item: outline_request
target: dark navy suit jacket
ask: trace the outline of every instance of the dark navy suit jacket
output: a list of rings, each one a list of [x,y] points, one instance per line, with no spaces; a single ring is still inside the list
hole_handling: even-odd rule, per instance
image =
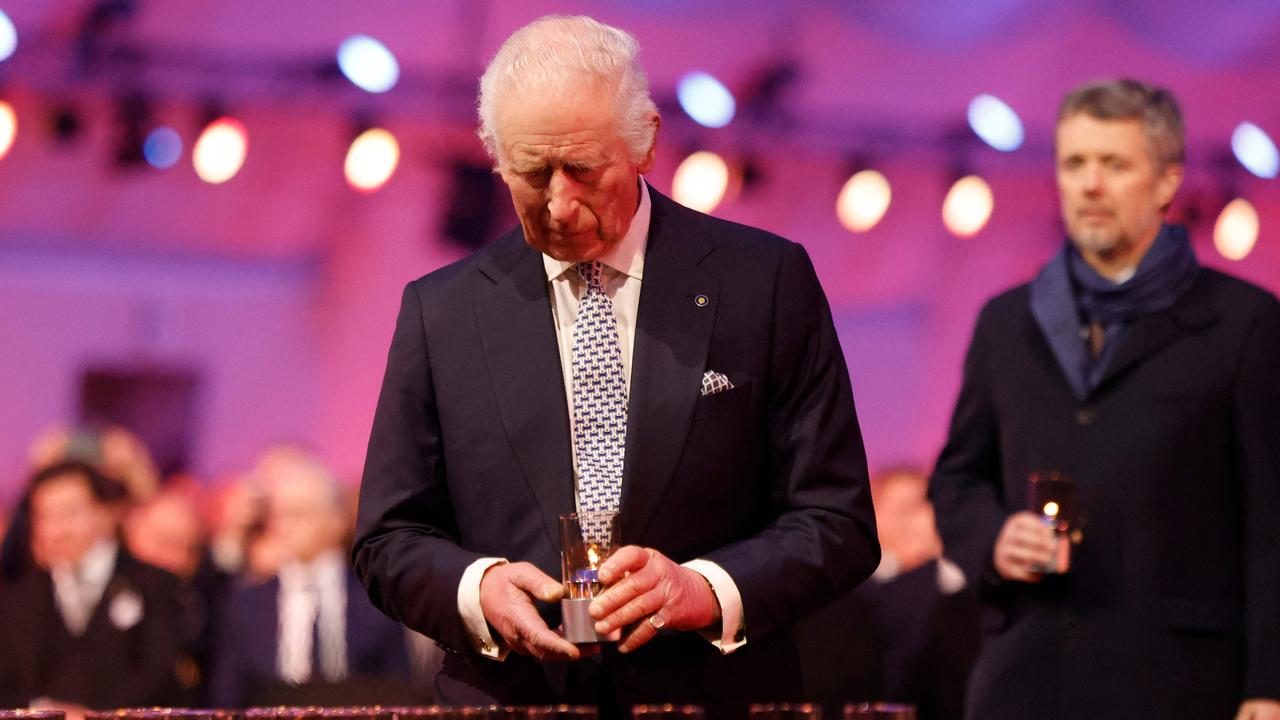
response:
[[[354,563],[376,605],[448,648],[444,672],[500,702],[643,700],[647,702],[793,697],[799,690],[799,669],[789,629],[797,619],[866,578],[878,563],[879,551],[866,479],[866,463],[847,370],[825,297],[804,249],[774,235],[693,212],[651,190],[652,210],[634,344],[621,515],[622,542],[656,548],[679,563],[699,556],[717,563],[735,580],[743,600],[748,645],[726,657],[693,633],[666,633],[628,657],[612,654],[571,667],[540,665],[521,655],[496,663],[476,655],[457,610],[458,580],[469,563],[486,555],[531,562],[553,577],[560,576],[557,516],[574,510],[570,433],[564,385],[542,256],[527,246],[518,227],[471,257],[409,284],[405,290],[372,431],[360,500]],[[711,370],[725,374],[735,387],[710,397],[699,394],[703,375]],[[558,605],[541,608],[551,628],[559,624]]]
[[[239,588],[229,598],[223,615],[221,636],[218,640],[209,695],[214,707],[237,708],[281,686],[277,673],[279,579],[274,578],[262,584]],[[348,574],[347,591],[346,638],[349,673],[352,678],[379,678],[393,680],[407,680],[408,662],[403,628],[385,617],[369,604],[365,593],[353,574]]]

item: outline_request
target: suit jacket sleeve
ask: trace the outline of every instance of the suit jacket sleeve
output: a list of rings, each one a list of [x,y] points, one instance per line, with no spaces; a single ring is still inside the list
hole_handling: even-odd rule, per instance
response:
[[[1241,531],[1245,546],[1246,697],[1280,699],[1280,525],[1276,522],[1280,514],[1280,304],[1270,295],[1253,323],[1252,331],[1245,345],[1235,390],[1235,418],[1242,484],[1245,527]]]
[[[994,314],[990,303],[980,314],[965,361],[962,385],[952,418],[948,438],[935,467],[930,483],[929,496],[935,506],[937,521],[947,556],[957,563],[973,584],[990,575],[991,557],[995,541],[1009,513],[1001,489],[1001,469],[998,422],[988,386],[985,339],[991,334]]]
[[[855,411],[849,376],[829,308],[809,258],[801,246],[789,243],[782,256],[774,298],[773,337],[766,432],[772,465],[768,475],[775,515],[758,534],[705,555],[726,570],[738,586],[743,600],[743,618],[748,639],[787,629],[805,614],[839,596],[870,575],[879,562],[880,553],[868,485],[865,453]]]
[[[374,420],[360,493],[354,565],[374,605],[392,618],[452,649],[469,648],[466,631],[456,609],[457,589],[464,569],[480,555],[462,550],[446,484],[442,441],[417,283],[409,283],[404,292]]]

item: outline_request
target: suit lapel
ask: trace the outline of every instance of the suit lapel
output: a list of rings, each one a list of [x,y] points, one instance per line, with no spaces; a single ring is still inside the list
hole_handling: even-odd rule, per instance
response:
[[[699,262],[714,249],[709,239],[693,231],[679,216],[687,211],[650,188],[653,206],[638,313],[633,357],[621,509],[622,541],[629,544],[641,543],[680,458],[699,393],[718,302],[718,287]],[[703,295],[708,301],[700,306],[694,300]]]
[[[558,515],[574,509],[570,437],[564,383],[541,255],[526,246],[518,229],[497,241],[493,251],[479,269],[493,284],[477,294],[475,311],[486,364],[496,397],[502,423],[512,449],[537,501],[552,547],[558,547]]]

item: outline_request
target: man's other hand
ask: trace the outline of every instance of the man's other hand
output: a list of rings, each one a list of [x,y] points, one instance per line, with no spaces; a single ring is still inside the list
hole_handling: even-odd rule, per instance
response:
[[[1268,699],[1251,699],[1242,703],[1234,720],[1280,720],[1280,700]]]
[[[550,602],[560,599],[563,585],[527,562],[493,565],[485,571],[480,584],[480,603],[485,619],[513,651],[532,656],[540,660],[576,660],[579,656],[578,648],[550,629],[538,613],[533,603],[534,599]]]
[[[1026,582],[1039,582],[1043,575],[1035,569],[1051,564],[1055,560],[1056,542],[1053,529],[1045,524],[1039,516],[1029,511],[1023,511],[1010,516],[1006,521],[996,541],[993,552],[993,562],[996,570],[1003,579]]]
[[[678,630],[697,630],[710,626],[720,618],[720,606],[708,582],[701,574],[677,564],[656,550],[634,546],[625,546],[614,553],[600,567],[599,578],[609,588],[591,603],[589,612],[596,621],[596,632],[605,634],[638,622],[619,645],[619,651],[626,653],[636,649],[655,637],[663,627]]]

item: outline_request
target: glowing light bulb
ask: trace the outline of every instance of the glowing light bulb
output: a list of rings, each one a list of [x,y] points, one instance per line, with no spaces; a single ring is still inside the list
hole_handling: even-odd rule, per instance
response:
[[[992,192],[985,180],[975,175],[969,175],[958,180],[949,191],[944,201],[942,213],[944,223],[950,232],[959,237],[970,237],[981,231],[988,221],[993,211],[994,201]]]
[[[729,181],[729,169],[724,160],[717,154],[707,151],[699,151],[688,156],[677,168],[673,181],[673,194],[675,199],[683,205],[702,212],[711,212],[723,199],[727,190]]]
[[[1222,256],[1230,260],[1239,261],[1248,256],[1254,247],[1259,235],[1260,223],[1257,211],[1249,201],[1243,198],[1236,198],[1226,205],[1215,223],[1214,236],[1215,247]]]
[[[241,122],[233,118],[223,117],[209,124],[201,134],[193,149],[193,165],[199,177],[206,182],[213,184],[219,184],[230,180],[239,172],[246,158],[248,146],[247,130]]]
[[[4,158],[12,148],[16,138],[18,128],[16,114],[11,104],[0,100],[0,159]]]
[[[875,170],[867,169],[854,174],[844,185],[838,197],[836,206],[837,216],[842,226],[852,232],[864,232],[870,230],[882,219],[890,205],[892,194],[890,184],[883,174]]]
[[[400,150],[397,140],[388,130],[375,128],[364,132],[353,141],[346,156],[344,167],[344,173],[348,182],[353,188],[365,192],[372,192],[382,187],[391,177],[398,165]]]

